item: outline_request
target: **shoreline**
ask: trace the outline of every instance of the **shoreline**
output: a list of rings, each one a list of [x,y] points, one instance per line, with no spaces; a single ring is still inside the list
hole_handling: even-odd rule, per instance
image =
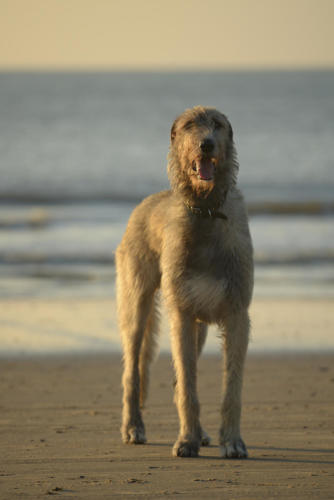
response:
[[[0,344],[1,358],[9,358],[54,354],[64,355],[107,352],[121,353],[121,346],[117,323],[115,298],[22,298],[0,299]],[[331,333],[334,329],[334,300],[329,298],[255,298],[250,306],[250,314],[252,325],[249,349],[249,353],[280,353],[299,352],[303,353],[316,352],[321,353],[334,351],[334,339]],[[220,353],[219,332],[211,326],[204,351],[207,354]],[[161,352],[170,352],[170,342],[168,322],[165,314],[162,314],[161,331],[159,342]]]

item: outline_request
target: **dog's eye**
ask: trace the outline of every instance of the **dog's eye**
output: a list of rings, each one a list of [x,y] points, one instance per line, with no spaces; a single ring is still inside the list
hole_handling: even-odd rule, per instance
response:
[[[185,130],[189,130],[194,126],[194,122],[193,121],[189,121],[184,124],[184,128]]]
[[[214,127],[215,130],[219,130],[223,127],[222,123],[217,120],[215,120],[213,121]]]

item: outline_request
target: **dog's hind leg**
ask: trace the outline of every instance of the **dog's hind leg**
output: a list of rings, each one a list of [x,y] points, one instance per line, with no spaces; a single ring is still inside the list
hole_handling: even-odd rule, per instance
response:
[[[222,419],[222,423],[220,431],[220,450],[222,458],[245,458],[248,456],[246,447],[240,435],[241,397],[244,363],[247,350],[250,324],[247,310],[243,310],[236,314],[232,314],[225,319],[223,325],[224,347],[224,365],[223,388]]]
[[[149,369],[151,361],[154,359],[157,347],[157,336],[159,332],[159,313],[157,305],[156,293],[153,299],[150,312],[147,320],[142,343],[140,351],[139,362],[140,388],[140,407],[143,408],[147,397],[149,382]]]
[[[197,355],[199,359],[199,355],[200,356],[204,346],[207,337],[208,327],[205,323],[202,322],[198,322],[196,326],[197,330]]]

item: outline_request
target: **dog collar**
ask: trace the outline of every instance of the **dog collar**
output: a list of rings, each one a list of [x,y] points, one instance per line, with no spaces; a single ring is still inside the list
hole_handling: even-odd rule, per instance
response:
[[[187,203],[184,203],[191,212],[193,214],[200,217],[207,218],[220,218],[224,220],[227,220],[227,216],[221,212],[215,209],[204,208],[196,207],[192,206]]]

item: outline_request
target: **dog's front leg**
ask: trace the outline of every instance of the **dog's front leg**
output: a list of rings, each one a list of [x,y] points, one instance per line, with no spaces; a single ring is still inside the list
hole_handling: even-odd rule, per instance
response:
[[[179,436],[173,448],[173,455],[183,457],[197,457],[201,440],[201,429],[199,419],[199,405],[197,396],[196,381],[197,349],[197,337],[195,319],[183,312],[173,310],[171,316],[171,326],[172,348],[173,357],[176,379],[177,380],[175,397],[180,423],[180,429]]]
[[[240,435],[241,397],[244,363],[248,346],[249,326],[249,319],[247,311],[243,311],[236,314],[230,314],[224,321],[223,327],[224,345],[224,364],[223,387],[222,422],[220,433],[220,450],[222,458],[246,458],[248,455],[246,447]]]
[[[133,444],[142,444],[146,442],[145,429],[141,414],[139,402],[140,392],[140,380],[138,363],[139,357],[139,349],[132,340],[127,340],[128,345],[124,349],[124,357],[123,386],[123,400],[122,423],[122,427],[121,429],[123,442]]]
[[[120,312],[120,324],[122,328],[123,358],[124,365],[122,381],[123,385],[123,398],[122,427],[121,429],[123,442],[133,444],[142,444],[146,442],[145,429],[140,409],[140,376],[139,367],[140,351],[144,335],[145,325],[150,308],[150,300],[136,300],[132,296],[132,300],[124,304],[123,300],[123,308]]]

